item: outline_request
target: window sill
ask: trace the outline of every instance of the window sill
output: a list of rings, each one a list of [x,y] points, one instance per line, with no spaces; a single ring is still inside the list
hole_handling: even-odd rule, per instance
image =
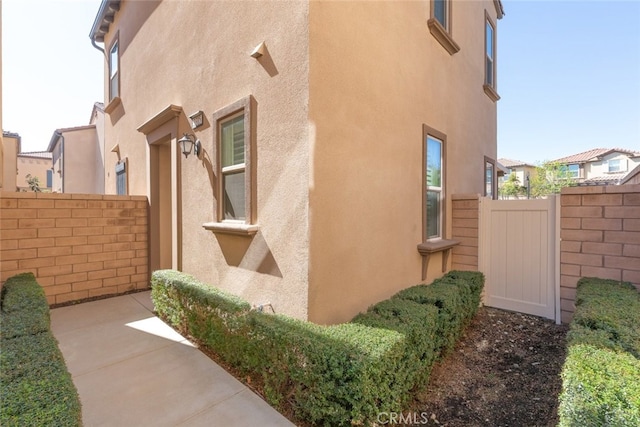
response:
[[[432,253],[443,252],[442,259],[442,272],[445,273],[450,252],[452,248],[460,243],[460,241],[444,239],[440,239],[440,240],[424,242],[417,245],[418,251],[423,258],[422,271],[422,280],[426,280],[427,267],[429,258]]]
[[[224,234],[242,236],[252,236],[256,234],[259,230],[259,226],[255,225],[242,223],[222,222],[210,222],[202,225],[204,229],[211,231],[215,234]]]
[[[115,110],[122,103],[120,97],[114,97],[104,108],[104,112],[108,114],[109,114]]]
[[[427,24],[431,33],[434,37],[445,49],[451,55],[457,53],[460,49],[459,45],[453,40],[451,36],[446,30],[435,18],[432,18],[427,21]]]
[[[493,102],[497,102],[500,98],[500,97],[493,87],[487,84],[484,84],[483,87],[484,91],[487,95]]]

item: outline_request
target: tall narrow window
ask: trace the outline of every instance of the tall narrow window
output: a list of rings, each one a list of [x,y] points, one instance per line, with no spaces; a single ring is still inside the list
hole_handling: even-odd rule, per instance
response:
[[[494,28],[492,24],[488,18],[486,21],[486,29],[485,36],[486,34],[485,47],[485,62],[486,66],[485,75],[485,84],[495,88],[495,45]]]
[[[249,96],[240,100],[233,104],[214,113],[213,122],[216,126],[214,145],[216,152],[216,173],[219,178],[216,190],[217,207],[216,212],[216,221],[245,224],[252,224],[255,216],[254,209],[255,186],[253,182],[255,163],[251,153],[255,151],[252,147],[253,136],[252,131],[253,98]]]
[[[53,182],[53,170],[51,169],[47,169],[46,174],[46,184],[47,188],[52,188]]]
[[[495,161],[485,156],[484,179],[484,196],[493,199],[497,198],[496,184],[495,177]]]
[[[118,39],[113,44],[110,50],[109,61],[109,99],[110,101],[119,96],[119,58]]]
[[[447,51],[451,56],[460,50],[459,46],[453,39],[451,34],[452,18],[451,10],[452,0],[431,0],[430,15],[427,23],[430,31],[433,36]]]
[[[224,199],[223,204],[223,219],[228,220],[246,220],[245,191],[245,148],[244,125],[245,119],[244,112],[240,112],[237,116],[231,118],[225,121],[220,124],[220,133],[222,173]]]
[[[433,0],[433,16],[442,26],[445,30],[449,31],[448,16],[448,0]]]
[[[423,238],[425,241],[442,238],[443,237],[444,194],[445,187],[444,183],[445,169],[444,171],[445,145],[445,136],[442,134],[424,125],[424,191],[423,202],[424,234]]]
[[[116,179],[116,195],[127,195],[127,182],[126,161],[124,160],[117,163],[115,167]]]

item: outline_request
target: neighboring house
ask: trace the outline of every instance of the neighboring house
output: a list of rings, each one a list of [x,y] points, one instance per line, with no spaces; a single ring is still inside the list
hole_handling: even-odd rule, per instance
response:
[[[2,160],[2,186],[0,189],[2,191],[14,192],[18,190],[18,168],[17,157],[21,150],[21,136],[17,133],[3,131],[2,148],[3,155]]]
[[[640,166],[640,151],[615,148],[598,148],[554,160],[557,162],[566,164],[573,178],[577,181],[578,185],[616,185],[630,182],[638,172],[637,167]]]
[[[501,187],[503,183],[509,179],[510,175],[515,174],[521,186],[526,187],[527,185],[527,180],[533,179],[536,173],[536,166],[531,164],[526,163],[519,160],[515,160],[503,158],[499,158],[498,161],[499,165],[507,171],[499,179],[499,187]]]
[[[401,289],[442,276],[442,249],[452,245],[451,195],[494,192],[496,179],[497,21],[504,16],[500,0],[457,2],[446,0],[394,2],[200,2],[103,0],[90,33],[92,42],[105,56],[105,192],[148,196],[150,205],[150,269],[175,268],[258,304],[271,303],[275,311],[319,323],[341,322]],[[197,153],[180,154],[196,140]],[[433,251],[423,272],[427,252]]]
[[[18,154],[17,159],[17,167],[18,171],[17,186],[19,191],[29,191],[30,187],[27,180],[27,176],[37,177],[39,181],[39,186],[42,191],[51,191],[53,179],[52,153],[48,152],[23,152]]]
[[[104,194],[105,173],[104,164],[105,149],[104,134],[104,112],[102,103],[95,103],[93,107],[89,125],[58,129],[52,135],[47,151],[52,154],[53,168],[52,191],[62,193]]]

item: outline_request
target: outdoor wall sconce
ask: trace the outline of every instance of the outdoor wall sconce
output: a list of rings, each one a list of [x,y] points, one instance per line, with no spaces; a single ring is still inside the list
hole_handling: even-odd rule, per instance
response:
[[[204,115],[203,111],[200,110],[190,115],[189,117],[191,121],[191,125],[192,129],[196,129],[204,124]]]
[[[199,157],[201,149],[201,142],[197,139],[196,139],[194,135],[190,134],[184,133],[182,138],[179,139],[178,142],[180,144],[182,152],[187,159],[193,148],[195,156]]]

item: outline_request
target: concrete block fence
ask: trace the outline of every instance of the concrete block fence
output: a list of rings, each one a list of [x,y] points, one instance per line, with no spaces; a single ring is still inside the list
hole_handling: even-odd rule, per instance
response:
[[[571,319],[574,309],[577,282],[580,277],[594,277],[631,282],[640,290],[640,184],[629,185],[564,188],[561,194],[560,292],[562,321],[567,323]]]
[[[20,272],[33,272],[39,282],[44,288],[49,304],[57,304],[99,296],[120,294],[133,290],[149,288],[148,201],[145,196],[127,196],[17,192],[2,192],[0,196],[0,283]]]
[[[452,269],[457,270],[465,270],[478,271],[478,262],[479,210],[479,194],[472,194],[468,195],[452,195],[452,239],[461,242],[452,248]]]

